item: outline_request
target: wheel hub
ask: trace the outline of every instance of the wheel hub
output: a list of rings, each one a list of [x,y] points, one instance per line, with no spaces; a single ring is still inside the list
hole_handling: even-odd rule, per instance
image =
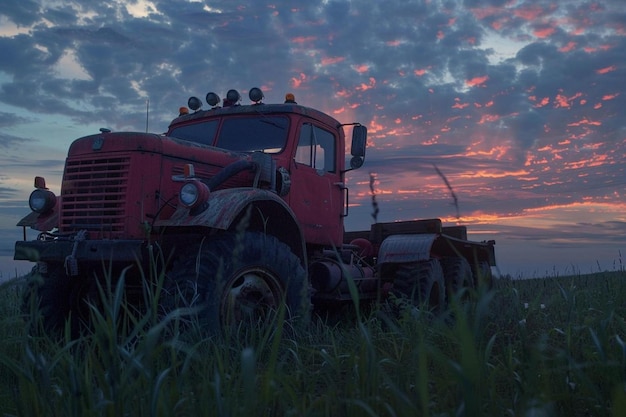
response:
[[[226,323],[237,323],[247,319],[254,321],[265,318],[270,311],[278,308],[280,289],[277,279],[267,271],[259,269],[248,270],[237,276],[226,289],[226,293],[222,307],[222,317]]]

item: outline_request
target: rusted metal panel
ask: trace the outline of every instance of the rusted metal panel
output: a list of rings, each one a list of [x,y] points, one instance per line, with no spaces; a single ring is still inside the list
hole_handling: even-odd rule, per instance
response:
[[[232,223],[241,212],[247,205],[256,201],[265,201],[270,200],[280,205],[295,218],[291,210],[282,199],[272,192],[256,188],[237,188],[214,191],[210,195],[207,209],[202,212],[192,216],[187,208],[179,207],[169,219],[155,221],[155,226],[159,227],[166,226],[205,226],[225,230],[229,228]]]
[[[432,245],[439,235],[437,234],[406,234],[404,235],[392,235],[386,238],[381,244],[378,256],[378,264],[391,263],[396,263],[415,262],[429,259]]]

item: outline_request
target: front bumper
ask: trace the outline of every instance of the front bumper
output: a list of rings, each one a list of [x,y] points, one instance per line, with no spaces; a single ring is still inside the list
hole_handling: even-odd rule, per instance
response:
[[[77,242],[72,240],[36,240],[32,241],[16,241],[15,246],[14,259],[35,262],[64,262],[67,257],[71,256],[79,262],[111,262],[115,263],[142,262],[145,254],[145,243],[140,240],[85,240]]]

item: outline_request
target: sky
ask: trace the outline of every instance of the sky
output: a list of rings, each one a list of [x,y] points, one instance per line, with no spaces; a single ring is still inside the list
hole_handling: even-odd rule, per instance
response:
[[[373,221],[392,221],[439,217],[448,225],[467,225],[472,241],[494,239],[499,272],[519,278],[598,272],[626,268],[626,148],[626,3],[622,0],[362,0],[288,1],[128,0],[2,0],[0,8],[0,277],[28,271],[30,263],[12,261],[14,242],[22,238],[22,230],[14,225],[29,212],[27,201],[35,175],[44,176],[50,189],[59,194],[64,160],[72,140],[101,129],[163,132],[190,96],[204,97],[211,90],[223,97],[228,89],[237,88],[245,98],[250,87],[261,87],[267,103],[283,102],[285,93],[292,92],[299,103],[325,111],[343,123],[360,122],[368,127],[368,147],[364,167],[347,174],[351,206],[345,230],[367,230]],[[374,219],[370,182],[380,211]]]

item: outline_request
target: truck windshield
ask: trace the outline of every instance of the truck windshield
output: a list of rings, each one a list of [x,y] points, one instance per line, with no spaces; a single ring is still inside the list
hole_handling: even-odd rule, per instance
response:
[[[268,153],[276,153],[282,150],[286,142],[288,130],[288,118],[277,116],[260,116],[262,117],[229,118],[224,120],[216,144],[217,147],[235,151],[262,151]]]
[[[208,145],[212,145],[224,149],[241,152],[262,151],[268,153],[279,153],[284,147],[286,142],[288,130],[288,118],[281,116],[274,116],[257,115],[251,116],[224,118],[217,139],[215,135],[218,130],[219,119],[179,127],[172,130],[168,136]]]

